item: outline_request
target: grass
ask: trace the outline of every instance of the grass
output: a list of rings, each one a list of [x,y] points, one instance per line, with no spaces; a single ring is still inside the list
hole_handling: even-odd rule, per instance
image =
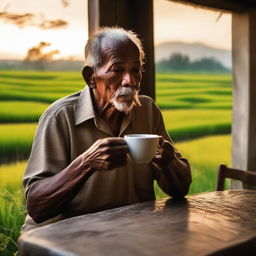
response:
[[[231,109],[231,97],[232,93],[231,84],[231,76],[224,74],[219,75],[193,74],[157,74],[156,79],[156,101],[161,109],[227,109]]]
[[[1,189],[0,194],[0,255],[5,256],[14,255],[17,250],[17,238],[19,237],[21,225],[24,223],[25,211],[23,195],[23,190],[21,184],[22,177],[26,166],[26,162],[25,162],[8,165],[0,165],[0,185]]]
[[[221,163],[228,165],[230,165],[231,161],[231,136],[227,135],[222,135],[220,136],[212,136],[186,142],[177,143],[177,147],[183,156],[190,160],[191,165],[193,180],[190,191],[191,194],[207,191],[211,191],[215,190],[216,180],[216,176],[217,166]]]
[[[230,133],[231,127],[231,75],[181,74],[158,74],[156,77],[156,99],[158,104],[162,108],[167,130],[175,141],[180,141],[213,134],[225,134]],[[35,128],[33,123],[27,125],[27,127],[34,127],[32,132],[31,128],[26,129],[23,125],[16,126],[17,123],[37,122],[40,115],[47,107],[50,103],[59,98],[83,88],[84,84],[80,72],[62,72],[0,71],[0,124],[0,155],[0,159],[5,162],[16,158],[20,159],[24,159],[28,156]],[[8,124],[3,127],[3,123]],[[9,125],[13,122],[13,126]]]
[[[84,82],[82,76],[79,72],[53,72],[19,71],[0,71],[0,100],[27,101],[34,101],[47,103],[51,103],[57,99],[82,89],[84,86]]]
[[[158,74],[156,77],[156,100],[159,106],[163,109],[193,109],[197,108],[210,109],[231,109],[231,75],[226,75],[184,74]],[[8,101],[34,101],[46,103],[50,103],[59,98],[80,90],[85,86],[80,72],[42,72],[0,71],[0,100]],[[9,114],[9,110],[5,110],[6,116]]]
[[[13,123],[22,122],[37,122],[41,114],[45,111],[48,106],[48,104],[38,102],[34,102],[28,101],[29,102],[19,101],[0,101],[0,123],[8,123],[15,122]]]
[[[0,127],[0,156],[1,162],[8,162],[18,160],[27,159],[29,155],[31,148],[33,138],[37,125],[36,123],[30,123],[26,124],[22,123],[18,123],[14,124],[1,124]]]
[[[180,141],[199,137],[207,135],[216,134],[226,134],[230,133],[231,129],[231,114],[230,110],[213,110],[191,109],[186,110],[163,110],[162,112],[166,127],[167,130],[171,136],[175,141]]]

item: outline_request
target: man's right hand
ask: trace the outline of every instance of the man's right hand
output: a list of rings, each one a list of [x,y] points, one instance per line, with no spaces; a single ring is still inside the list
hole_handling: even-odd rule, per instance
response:
[[[84,152],[81,156],[82,157],[84,166],[99,170],[109,170],[122,166],[126,164],[127,160],[128,147],[124,139],[125,138],[117,137],[110,137],[108,138],[100,139],[95,142],[88,150]]]

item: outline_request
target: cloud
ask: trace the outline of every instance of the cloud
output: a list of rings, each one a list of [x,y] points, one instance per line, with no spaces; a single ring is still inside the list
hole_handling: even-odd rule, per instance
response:
[[[65,27],[68,25],[68,22],[60,19],[56,20],[45,20],[38,26],[42,29],[55,29]]]
[[[68,5],[70,4],[68,0],[61,0],[62,3],[64,7],[70,6]]]
[[[18,26],[18,27],[23,28],[24,26],[28,26],[33,25],[33,22],[34,14],[30,13],[21,14],[9,13],[5,11],[6,12],[0,12],[0,19],[1,19],[6,22],[11,23]]]
[[[42,21],[38,22],[39,15],[36,15],[32,13],[28,13],[22,14],[12,13],[5,11],[4,12],[0,12],[0,20],[3,20],[4,22],[13,24],[21,28],[25,27],[26,26],[36,26],[42,29],[56,29],[66,27],[68,24],[68,22],[64,20],[60,19],[54,20],[47,20],[42,16],[41,15],[41,20]]]

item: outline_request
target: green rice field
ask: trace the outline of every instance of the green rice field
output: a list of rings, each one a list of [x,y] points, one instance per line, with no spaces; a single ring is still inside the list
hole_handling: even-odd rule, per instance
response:
[[[48,72],[14,71],[0,71],[0,191],[0,255],[14,255],[17,248],[16,240],[19,235],[19,230],[24,220],[25,209],[21,181],[25,168],[39,117],[44,110],[54,101],[59,98],[80,90],[85,86],[80,72]],[[232,100],[231,75],[225,74],[215,75],[199,74],[156,74],[156,101],[162,110],[167,130],[173,139],[178,150],[190,161],[193,180],[189,194],[215,190],[216,168],[219,163],[230,164],[230,155],[231,139],[230,135],[231,125],[231,110]],[[157,199],[166,195],[155,185]]]

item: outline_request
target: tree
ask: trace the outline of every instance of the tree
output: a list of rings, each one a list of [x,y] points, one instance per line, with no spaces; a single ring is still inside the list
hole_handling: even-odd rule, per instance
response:
[[[203,58],[198,60],[192,61],[190,61],[189,57],[180,53],[175,53],[171,55],[168,59],[159,61],[160,62],[156,63],[156,68],[157,72],[161,72],[182,71],[207,71],[226,72],[230,70],[223,66],[220,62],[213,58]]]
[[[190,60],[188,56],[184,55],[183,55],[180,53],[173,53],[167,60],[163,60],[157,63],[157,68],[163,71],[172,70],[183,70],[188,68],[190,64]]]
[[[43,69],[45,68],[45,64],[53,60],[54,55],[55,55],[59,53],[59,50],[53,50],[48,52],[44,52],[45,47],[47,47],[51,45],[51,43],[44,42],[40,42],[39,45],[33,47],[28,50],[27,55],[24,60],[24,62],[28,68],[33,66],[36,65],[39,69]]]

